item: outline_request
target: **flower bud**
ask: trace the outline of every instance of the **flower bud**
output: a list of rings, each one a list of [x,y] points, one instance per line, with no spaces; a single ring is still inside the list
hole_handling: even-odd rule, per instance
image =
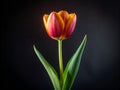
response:
[[[51,12],[50,15],[45,14],[43,17],[44,25],[48,34],[52,39],[59,40],[63,40],[69,37],[73,33],[76,23],[77,18],[75,13],[71,13],[70,15],[67,11],[62,11],[64,10],[57,12],[59,13],[55,12]]]

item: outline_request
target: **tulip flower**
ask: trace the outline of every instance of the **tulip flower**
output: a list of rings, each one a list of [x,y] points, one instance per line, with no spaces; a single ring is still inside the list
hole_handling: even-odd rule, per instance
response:
[[[59,40],[63,40],[69,37],[73,33],[76,23],[77,17],[76,19],[76,14],[74,13],[69,14],[67,11],[64,11],[62,10],[58,12],[58,13],[53,11],[53,12],[50,13],[50,15],[45,14],[43,17],[44,25],[48,34],[52,39]]]
[[[74,82],[76,76],[78,72],[82,56],[86,43],[87,39],[86,34],[82,42],[75,53],[73,55],[68,62],[65,68],[63,68],[63,64],[62,51],[62,41],[72,35],[73,32],[76,24],[77,17],[75,13],[72,13],[70,14],[66,11],[62,10],[58,12],[54,12],[54,11],[50,13],[50,15],[45,14],[43,17],[43,20],[46,31],[49,36],[53,39],[57,40],[58,42],[58,53],[59,65],[60,73],[59,73],[60,75],[59,76],[53,66],[49,63],[48,62],[37,49],[34,44],[34,47],[33,45],[34,50],[40,61],[42,63],[50,78],[52,83],[55,90],[71,90],[71,88]]]

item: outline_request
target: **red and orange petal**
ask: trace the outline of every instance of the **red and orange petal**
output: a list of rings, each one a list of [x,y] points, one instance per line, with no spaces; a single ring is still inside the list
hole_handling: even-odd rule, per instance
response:
[[[54,37],[56,37],[56,38],[61,36],[62,32],[63,31],[65,26],[63,20],[60,16],[60,15],[55,12],[52,12],[49,16],[48,18],[46,28],[47,26],[47,34],[48,32],[49,36]]]
[[[50,15],[45,14],[43,17],[43,20],[45,28],[47,29],[47,25],[46,27],[47,23],[47,20],[49,16]]]
[[[65,33],[66,35],[64,36],[68,37],[73,33],[76,23],[77,18],[76,15],[77,14],[72,14],[68,15],[70,16],[65,29]]]
[[[62,18],[66,26],[66,24],[67,20],[68,22],[69,16],[69,15],[67,11],[64,11],[62,10],[57,13],[62,17]]]

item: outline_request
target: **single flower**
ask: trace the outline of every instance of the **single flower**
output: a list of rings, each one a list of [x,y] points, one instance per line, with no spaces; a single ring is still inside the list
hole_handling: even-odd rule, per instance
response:
[[[59,68],[60,69],[59,76],[53,66],[47,61],[37,49],[34,44],[34,47],[33,45],[34,50],[40,61],[43,65],[47,72],[50,78],[54,88],[54,90],[71,90],[72,86],[74,82],[79,69],[80,64],[82,56],[87,40],[87,38],[86,34],[83,40],[75,53],[71,57],[66,66],[65,68],[63,65],[62,48],[62,40],[63,40],[69,37],[73,33],[76,23],[77,18],[75,13],[71,13],[70,15],[67,11],[60,10],[62,11],[56,12],[51,12],[50,15],[45,14],[43,17],[44,24],[47,32],[49,36],[53,39],[57,40],[58,42],[58,52]]]
[[[63,40],[69,37],[73,33],[76,23],[77,18],[75,13],[71,13],[70,15],[67,11],[60,10],[62,11],[56,12],[54,12],[54,11],[49,14],[51,15],[45,14],[43,17],[44,25],[48,34],[52,39],[59,40]]]

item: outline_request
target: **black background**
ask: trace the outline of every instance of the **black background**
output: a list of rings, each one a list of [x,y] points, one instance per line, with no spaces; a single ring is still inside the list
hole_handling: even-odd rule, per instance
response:
[[[33,50],[33,44],[37,45],[36,46],[43,55],[55,68],[59,72],[58,62],[57,47],[57,41],[51,39],[48,36],[43,25],[42,17],[46,13],[48,14],[53,11],[66,10],[69,12],[75,12],[77,15],[77,22],[75,30],[72,36],[63,42],[63,51],[64,67],[67,62],[72,55],[76,50],[81,42],[85,34],[87,34],[88,38],[87,44],[83,55],[80,68],[72,89],[75,90],[93,89],[97,88],[102,90],[107,88],[111,89],[116,90],[120,88],[119,84],[120,80],[120,69],[119,49],[120,45],[119,40],[120,36],[119,35],[120,30],[119,26],[120,22],[120,5],[119,1],[115,0],[92,1],[90,0],[40,0],[36,1],[34,0],[24,1],[12,0],[10,1],[4,1],[2,4],[2,13],[3,17],[1,38],[2,40],[1,46],[2,44],[2,60],[1,64],[2,72],[2,85],[1,90],[3,90],[6,88],[10,88],[18,90],[25,90],[29,89],[36,90],[53,90],[52,84],[44,68],[36,56]]]

